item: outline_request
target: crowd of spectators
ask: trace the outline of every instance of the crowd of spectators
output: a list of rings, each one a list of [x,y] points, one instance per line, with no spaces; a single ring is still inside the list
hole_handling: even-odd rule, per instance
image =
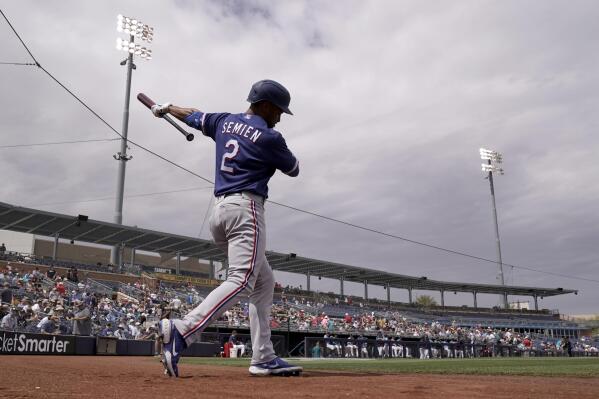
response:
[[[17,267],[9,265],[4,269],[0,269],[1,300],[0,315],[0,328],[4,330],[49,334],[62,334],[112,336],[121,339],[155,339],[157,332],[155,321],[170,311],[183,310],[182,300],[157,290],[151,290],[139,283],[135,284],[137,289],[146,294],[141,300],[124,295],[96,293],[88,283],[78,281],[76,269],[69,269],[63,277],[50,267],[44,275],[37,268],[30,273],[20,273]]]
[[[10,265],[0,269],[1,303],[0,311],[0,329],[36,333],[111,336],[121,339],[155,339],[157,335],[156,323],[161,317],[185,314],[203,300],[205,293],[202,289],[179,283],[152,288],[139,281],[122,289],[123,294],[97,292],[89,281],[80,281],[76,267],[60,273],[50,266],[44,274],[37,267],[31,272],[19,272],[18,265]],[[365,351],[358,342],[375,339],[384,343],[369,351],[368,356],[393,357],[442,357],[444,348],[462,347],[462,355],[468,356],[467,346],[509,345],[522,351],[533,350],[558,353],[581,352],[597,352],[597,344],[586,338],[576,340],[541,337],[508,329],[500,329],[480,326],[464,327],[454,323],[424,322],[415,320],[402,312],[374,309],[365,304],[353,304],[345,300],[321,298],[313,302],[294,296],[292,290],[279,288],[271,314],[271,327],[275,330],[286,330],[322,334],[322,355],[335,355],[351,357],[365,356]],[[249,299],[242,294],[235,305],[221,315],[216,324],[224,327],[249,329]],[[403,346],[398,342],[406,339],[432,343],[429,351],[410,354],[408,346]],[[352,304],[353,313],[329,314],[322,309],[332,306],[346,307]]]

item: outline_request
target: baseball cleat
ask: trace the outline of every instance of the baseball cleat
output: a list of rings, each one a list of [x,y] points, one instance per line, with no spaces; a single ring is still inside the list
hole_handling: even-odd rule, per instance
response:
[[[303,368],[298,366],[294,366],[289,363],[278,357],[273,360],[269,362],[253,365],[250,366],[249,371],[250,374],[256,376],[264,376],[268,375],[281,376],[299,376],[303,370]]]
[[[187,346],[185,341],[181,335],[175,327],[173,322],[166,319],[160,320],[160,334],[162,338],[163,346],[163,354],[161,362],[162,362],[165,369],[165,374],[176,377],[179,377],[178,368],[178,363],[181,357],[181,353]]]

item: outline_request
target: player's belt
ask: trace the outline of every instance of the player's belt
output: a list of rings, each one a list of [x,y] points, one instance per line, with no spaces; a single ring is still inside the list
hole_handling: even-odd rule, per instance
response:
[[[216,197],[217,200],[221,200],[228,197],[233,196],[240,196],[247,199],[253,200],[262,204],[264,203],[265,199],[265,198],[260,195],[247,191],[241,191],[243,192],[239,192],[227,193],[220,196]]]

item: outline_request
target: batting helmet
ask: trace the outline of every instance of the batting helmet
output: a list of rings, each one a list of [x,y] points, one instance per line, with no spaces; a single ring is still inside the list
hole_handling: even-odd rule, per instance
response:
[[[293,115],[289,109],[290,99],[290,93],[284,86],[277,82],[272,80],[262,80],[253,84],[247,99],[247,101],[253,104],[262,101],[268,101],[270,102],[279,108],[284,112],[288,114]]]

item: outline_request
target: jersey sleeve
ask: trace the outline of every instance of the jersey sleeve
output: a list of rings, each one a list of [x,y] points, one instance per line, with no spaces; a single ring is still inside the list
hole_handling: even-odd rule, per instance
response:
[[[277,134],[272,143],[271,152],[271,159],[274,166],[281,171],[286,174],[293,177],[297,176],[299,173],[299,161],[288,148],[282,134]]]
[[[198,111],[191,114],[184,119],[184,122],[189,126],[199,130],[206,136],[211,138],[215,141],[216,132],[218,128],[219,122],[224,118],[230,114],[226,113],[205,113]]]

